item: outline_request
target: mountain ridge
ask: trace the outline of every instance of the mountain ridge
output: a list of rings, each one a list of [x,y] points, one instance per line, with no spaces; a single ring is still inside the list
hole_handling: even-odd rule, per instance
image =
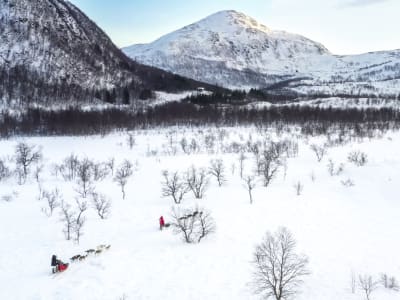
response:
[[[121,49],[129,56],[136,61],[158,67],[185,76],[210,83],[232,88],[265,88],[284,80],[307,77],[312,79],[307,81],[302,81],[302,87],[294,89],[300,93],[315,93],[326,92],[331,93],[360,91],[360,87],[366,93],[378,93],[384,90],[382,82],[400,79],[400,50],[382,51],[348,56],[332,54],[328,49],[321,44],[299,35],[277,30],[272,30],[244,14],[234,11],[221,11],[204,18],[199,21],[167,34],[148,44],[134,45]],[[397,81],[390,83],[388,93],[396,92]],[[336,86],[332,87],[335,82],[345,83],[345,87]],[[369,88],[362,88],[368,84]]]

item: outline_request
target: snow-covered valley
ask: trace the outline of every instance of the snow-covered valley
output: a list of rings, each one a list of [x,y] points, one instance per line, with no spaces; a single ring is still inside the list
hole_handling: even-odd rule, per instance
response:
[[[126,133],[116,133],[104,136],[12,138],[0,141],[0,158],[11,171],[15,169],[15,147],[21,141],[41,149],[43,170],[38,173],[34,165],[25,183],[19,184],[15,174],[0,181],[0,223],[2,230],[0,236],[0,299],[31,300],[118,299],[260,299],[253,292],[251,283],[253,268],[251,263],[255,245],[259,243],[266,231],[274,231],[281,226],[288,227],[297,241],[297,250],[309,257],[310,275],[305,277],[297,299],[351,300],[364,299],[363,293],[357,286],[354,295],[351,290],[351,276],[368,274],[378,281],[382,272],[400,279],[400,264],[397,258],[400,248],[398,237],[400,233],[398,192],[400,161],[398,150],[400,143],[400,132],[389,132],[369,138],[359,138],[338,145],[336,141],[345,141],[347,137],[305,137],[300,134],[300,128],[293,127],[287,132],[249,127],[232,128],[174,128],[133,132],[131,136]],[[77,195],[80,189],[76,179],[66,181],[55,166],[73,153],[81,161],[86,157],[96,162],[110,162],[110,158],[115,158],[114,176],[110,172],[101,180],[93,181],[94,190],[111,201],[111,214],[104,220],[98,216],[89,196],[85,199]],[[171,198],[162,196],[163,170],[178,171],[182,176],[193,164],[197,169],[210,167],[210,160],[221,159],[225,167],[226,183],[220,188],[214,177],[209,176],[210,184],[202,199],[197,199],[189,192],[181,204],[175,205]],[[196,204],[209,210],[216,223],[216,231],[203,239],[201,243],[187,244],[169,228],[160,232],[157,219],[163,214],[166,222],[171,222],[171,207],[192,207]],[[278,173],[268,187],[264,187],[262,177],[258,176],[257,185],[253,193],[254,202],[250,205],[248,193],[240,176],[243,161],[243,177],[254,174],[256,165],[251,145],[267,145],[272,141],[286,141],[288,147]],[[76,197],[81,203],[87,200],[88,208],[84,213],[86,220],[79,244],[65,239],[59,206],[50,217],[46,199],[39,200],[39,182],[41,191],[53,191],[57,188],[65,201],[76,211]],[[98,255],[89,255],[85,260],[71,263],[65,272],[53,275],[50,270],[50,256],[55,253],[64,261],[100,244],[111,244],[110,249]],[[114,180],[116,171],[125,158],[132,162],[133,172],[126,185],[126,199],[122,199],[121,189]],[[373,300],[394,300],[400,298],[400,293],[380,286],[372,294]],[[347,160],[351,151],[361,151],[367,155],[368,161],[364,166],[357,166]],[[326,144],[326,152],[320,163],[310,146]],[[331,160],[337,169],[343,162],[343,171],[330,176],[327,166]],[[294,187],[298,182],[303,188],[298,196]]]

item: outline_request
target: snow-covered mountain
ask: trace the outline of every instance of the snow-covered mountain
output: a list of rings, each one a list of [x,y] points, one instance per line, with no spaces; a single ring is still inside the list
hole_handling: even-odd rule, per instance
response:
[[[278,82],[285,82],[290,83],[292,89],[306,93],[313,92],[317,93],[322,91],[338,93],[343,92],[358,92],[360,87],[364,93],[375,92],[395,93],[399,91],[398,85],[400,77],[400,50],[373,53],[351,56],[337,56],[332,54],[322,45],[302,36],[281,31],[272,30],[253,19],[241,13],[234,11],[222,11],[160,38],[149,44],[134,45],[122,49],[125,53],[136,61],[161,68],[182,75],[199,80],[228,87],[239,88],[257,87],[262,88]]]
[[[112,42],[104,32],[82,12],[68,1],[60,0],[1,0],[0,5],[0,99],[10,102],[20,102],[65,100],[82,101],[98,98],[110,102],[131,102],[138,98],[142,91],[151,89],[170,90],[189,89],[190,84],[196,86],[193,81],[179,78],[172,74],[133,62],[119,49]]]

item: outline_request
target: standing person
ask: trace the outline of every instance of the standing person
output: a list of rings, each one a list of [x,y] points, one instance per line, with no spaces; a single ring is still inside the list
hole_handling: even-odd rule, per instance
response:
[[[163,217],[162,215],[159,219],[160,230],[162,230],[165,225],[165,222]]]

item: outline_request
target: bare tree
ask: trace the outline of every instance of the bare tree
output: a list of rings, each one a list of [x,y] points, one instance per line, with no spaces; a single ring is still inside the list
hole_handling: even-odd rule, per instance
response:
[[[352,271],[351,274],[350,283],[351,293],[354,294],[355,294],[356,290],[356,276],[354,271]]]
[[[263,151],[260,163],[261,164],[259,168],[261,172],[262,178],[263,176],[264,186],[268,187],[273,178],[274,178],[279,170],[279,168],[281,165],[280,156],[278,152],[276,152],[272,147],[268,149]]]
[[[125,192],[125,187],[127,183],[128,178],[133,175],[133,167],[131,162],[125,159],[121,166],[117,169],[116,174],[114,180],[121,188],[123,198],[124,200],[126,195]]]
[[[264,294],[267,299],[271,297],[277,300],[287,299],[297,294],[298,289],[302,282],[302,277],[309,274],[307,267],[308,263],[308,258],[303,255],[299,255],[295,253],[295,249],[296,243],[291,233],[285,228],[281,228],[274,234],[267,232],[261,244],[255,248],[253,263],[255,268],[254,277],[254,282],[255,292],[259,294]]]
[[[83,234],[83,228],[86,222],[86,218],[84,217],[82,217],[78,219],[77,218],[73,227],[73,230],[75,235],[74,239],[77,244],[79,244],[81,238]]]
[[[209,170],[209,174],[210,174],[216,178],[219,186],[221,187],[226,181],[225,172],[225,167],[222,159],[219,159],[215,160],[211,160]]]
[[[72,153],[69,156],[64,159],[62,164],[60,165],[58,169],[59,172],[66,181],[70,181],[74,180],[77,175],[77,172],[79,164],[79,160],[77,156]]]
[[[115,160],[115,158],[109,158],[106,163],[107,166],[110,170],[112,176],[114,176]]]
[[[174,229],[174,233],[182,236],[182,239],[187,243],[192,243],[196,242],[198,243],[206,236],[211,233],[215,232],[215,223],[209,212],[203,209],[196,207],[183,210],[177,208],[173,208],[171,213],[172,225]]]
[[[0,159],[0,181],[6,179],[11,176],[11,172],[9,168],[7,166],[4,160],[2,159]]]
[[[74,225],[74,224],[76,220],[75,213],[71,210],[71,206],[63,201],[61,203],[61,220],[64,224],[64,228],[63,231],[67,240],[70,240]]]
[[[86,198],[88,194],[93,192],[94,191],[94,187],[92,181],[92,168],[93,162],[91,161],[87,158],[84,158],[79,164],[77,168],[77,177],[78,181],[77,182],[78,186],[76,190],[79,195],[83,198]]]
[[[42,155],[41,150],[36,148],[36,146],[30,145],[27,144],[27,143],[21,142],[16,145],[15,152],[15,159],[17,167],[21,169],[22,171],[23,176],[26,180],[27,175],[29,174],[29,170],[30,166],[34,163],[37,163],[42,157]]]
[[[245,154],[242,151],[239,156],[239,168],[240,178],[243,178],[244,167],[244,163],[247,158]]]
[[[97,193],[92,193],[92,195],[91,196],[94,209],[96,210],[98,215],[101,219],[105,219],[109,216],[111,208],[111,201],[107,199],[105,195]]]
[[[310,147],[311,149],[315,154],[317,158],[318,162],[320,162],[327,153],[327,150],[325,146],[321,146],[316,144],[312,144]]]
[[[132,149],[135,144],[136,143],[134,134],[132,133],[128,133],[128,135],[127,142],[130,149]]]
[[[94,181],[99,181],[103,180],[108,176],[110,172],[108,167],[106,163],[93,163],[92,166],[92,176]]]
[[[190,189],[186,183],[186,182],[181,179],[177,171],[174,172],[170,175],[168,171],[164,170],[162,174],[164,178],[164,180],[162,183],[162,193],[163,197],[172,197],[174,201],[176,204],[180,204],[184,197],[190,190]]]
[[[78,201],[80,200],[75,198],[78,211],[75,220],[74,219],[73,229],[75,236],[75,241],[79,244],[81,236],[83,235],[83,227],[86,221],[86,219],[83,215],[84,212],[88,209],[86,201]]]
[[[254,176],[253,176],[247,175],[249,176],[245,176],[244,181],[244,185],[247,190],[249,195],[250,203],[251,204],[253,203],[253,199],[252,192],[253,190],[256,186],[256,180]]]
[[[42,165],[37,165],[34,171],[34,176],[36,180],[37,183],[40,183],[41,174],[42,174],[44,167],[44,165],[40,164]]]
[[[42,210],[48,217],[52,216],[53,213],[55,208],[59,207],[61,202],[62,202],[62,195],[58,188],[55,188],[54,190],[50,192],[46,191],[45,190],[41,191],[40,199],[46,200],[47,207],[43,207]]]
[[[202,199],[208,186],[209,182],[206,170],[202,168],[198,170],[193,166],[187,171],[186,178],[186,182],[188,186],[193,193],[196,199]]]
[[[215,232],[216,227],[214,219],[212,217],[210,212],[204,209],[197,209],[198,213],[197,215],[198,223],[197,229],[198,231],[196,235],[197,239],[197,242],[200,243],[201,239],[202,239],[208,235]]]
[[[365,294],[366,300],[370,300],[371,298],[371,294],[372,294],[374,290],[376,290],[378,286],[378,282],[374,281],[371,275],[365,275],[361,276],[360,274],[359,279],[359,287]]]

